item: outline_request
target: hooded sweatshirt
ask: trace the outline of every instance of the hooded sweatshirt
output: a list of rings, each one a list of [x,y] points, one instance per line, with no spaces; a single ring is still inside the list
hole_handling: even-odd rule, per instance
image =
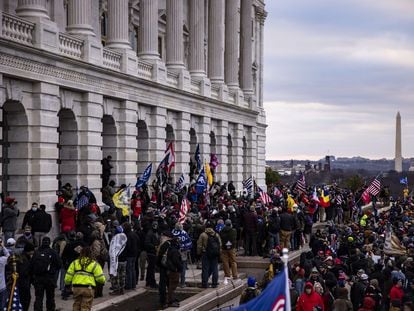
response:
[[[324,311],[324,304],[322,298],[319,294],[314,291],[313,286],[311,282],[307,282],[305,285],[304,291],[300,296],[297,303],[296,307],[296,311],[313,311],[315,306],[320,306],[321,310]],[[306,289],[307,289],[310,288],[312,293],[308,294],[306,293]]]

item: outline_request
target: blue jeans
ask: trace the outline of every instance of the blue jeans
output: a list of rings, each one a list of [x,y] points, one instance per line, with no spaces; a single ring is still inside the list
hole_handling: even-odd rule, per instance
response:
[[[7,289],[3,289],[5,290],[0,291],[0,307],[2,311],[5,307],[6,309],[7,303],[8,293]]]
[[[207,287],[209,278],[212,274],[212,285],[217,287],[218,283],[218,257],[213,258],[209,258],[206,254],[202,254],[202,285],[203,287]]]
[[[183,261],[182,262],[182,269],[180,279],[180,285],[185,285],[186,276],[187,264],[187,260]]]
[[[135,267],[136,257],[127,257],[126,260],[127,264],[126,265],[126,280],[125,289],[132,289],[136,288],[136,272]]]
[[[269,254],[271,250],[275,248],[274,247],[280,244],[279,235],[279,233],[274,234],[269,232]]]

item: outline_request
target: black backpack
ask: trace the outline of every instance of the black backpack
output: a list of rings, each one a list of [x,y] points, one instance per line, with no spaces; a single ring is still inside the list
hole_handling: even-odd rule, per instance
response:
[[[38,249],[34,254],[32,260],[32,264],[33,274],[36,275],[48,274],[51,270],[52,258],[51,252],[47,249]]]
[[[209,258],[214,258],[219,257],[220,253],[220,242],[216,234],[212,235],[208,234],[208,238],[207,242],[206,253]]]
[[[246,303],[251,300],[257,297],[257,293],[256,289],[248,287],[246,290],[243,301],[243,303]]]

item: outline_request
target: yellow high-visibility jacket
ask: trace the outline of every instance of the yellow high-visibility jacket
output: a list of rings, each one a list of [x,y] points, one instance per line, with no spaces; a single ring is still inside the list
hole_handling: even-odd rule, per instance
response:
[[[69,285],[86,287],[88,286],[95,287],[97,283],[104,284],[106,280],[103,272],[102,268],[99,263],[93,260],[91,262],[86,268],[87,269],[82,269],[79,259],[75,259],[70,265],[66,273],[65,278],[65,284]]]

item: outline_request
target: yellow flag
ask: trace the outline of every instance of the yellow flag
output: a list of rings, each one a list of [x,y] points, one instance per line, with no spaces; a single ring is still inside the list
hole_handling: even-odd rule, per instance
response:
[[[121,189],[114,194],[112,198],[115,206],[116,208],[120,208],[122,211],[122,215],[126,217],[129,216],[129,200],[126,189]]]
[[[207,179],[209,186],[211,186],[213,182],[213,175],[212,175],[210,167],[208,163],[206,161],[205,164],[205,170]]]

